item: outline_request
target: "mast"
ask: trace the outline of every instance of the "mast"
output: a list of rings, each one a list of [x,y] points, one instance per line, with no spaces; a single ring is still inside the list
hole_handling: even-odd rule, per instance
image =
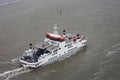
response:
[[[53,28],[54,32],[53,30],[53,34],[58,35],[58,28],[56,24],[55,24]]]

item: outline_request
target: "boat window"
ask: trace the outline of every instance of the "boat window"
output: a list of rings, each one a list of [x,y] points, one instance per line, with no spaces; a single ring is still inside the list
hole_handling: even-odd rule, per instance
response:
[[[64,46],[67,47],[67,45]]]

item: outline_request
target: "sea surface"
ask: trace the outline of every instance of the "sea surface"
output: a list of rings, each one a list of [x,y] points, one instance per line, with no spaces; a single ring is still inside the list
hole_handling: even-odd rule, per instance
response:
[[[0,0],[0,80],[120,80],[120,0]],[[27,45],[32,42],[34,46],[38,43],[43,41],[46,32],[51,32],[53,27],[56,23],[57,24],[59,29],[59,33],[62,34],[62,30],[66,29],[67,32],[78,34],[76,33],[87,35],[88,39],[88,46],[84,49],[80,51],[79,51],[74,55],[62,61],[56,62],[46,66],[37,68],[38,69],[30,69],[19,66],[21,65],[18,63],[18,59],[29,46]]]
[[[0,8],[2,6],[6,6],[12,4],[22,1],[23,0],[0,0]]]

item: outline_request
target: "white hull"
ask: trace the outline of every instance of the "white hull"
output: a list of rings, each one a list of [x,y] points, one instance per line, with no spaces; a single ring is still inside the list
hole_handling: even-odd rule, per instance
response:
[[[35,68],[49,64],[53,62],[62,60],[70,56],[75,54],[77,50],[78,51],[82,49],[81,48],[87,45],[87,40],[85,36],[83,35],[78,35],[80,34],[74,35],[70,33],[66,34],[64,29],[63,31],[63,35],[58,35],[57,28],[55,25],[53,33],[54,34],[50,33],[46,33],[46,37],[43,43],[39,44],[37,44],[35,48],[36,49],[32,48],[32,44],[30,44],[30,46],[29,50],[25,51],[23,55],[20,59],[19,62],[20,60],[21,65],[23,65],[25,67],[30,67]]]
[[[24,67],[28,67],[35,68],[42,66],[44,66],[48,64],[52,63],[56,61],[60,61],[65,59],[66,58],[70,57],[72,55],[76,54],[76,52],[82,49],[82,47],[86,46],[87,44],[87,40],[83,40],[85,41],[79,43],[78,45],[78,43],[73,45],[74,46],[68,49],[67,48],[65,49],[61,49],[57,54],[53,55],[48,55],[48,56],[44,58],[44,57],[41,59],[37,61],[39,62],[34,63],[30,63],[23,60],[20,60],[20,61]]]

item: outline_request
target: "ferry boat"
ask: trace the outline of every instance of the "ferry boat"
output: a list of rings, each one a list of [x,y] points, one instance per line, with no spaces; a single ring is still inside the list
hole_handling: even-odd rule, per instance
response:
[[[46,36],[43,42],[42,43],[38,43],[33,49],[32,44],[32,43],[28,45],[30,46],[28,50],[26,50],[20,58],[19,60],[21,65],[25,67],[35,68],[49,64],[56,61],[60,61],[72,55],[76,54],[76,52],[80,50],[84,47],[87,46],[87,37],[84,35],[77,34],[75,35],[70,33],[66,33],[66,30],[63,30],[63,35],[59,35],[57,29],[58,31],[58,29],[57,25],[55,25],[53,33],[48,33],[47,31]]]

